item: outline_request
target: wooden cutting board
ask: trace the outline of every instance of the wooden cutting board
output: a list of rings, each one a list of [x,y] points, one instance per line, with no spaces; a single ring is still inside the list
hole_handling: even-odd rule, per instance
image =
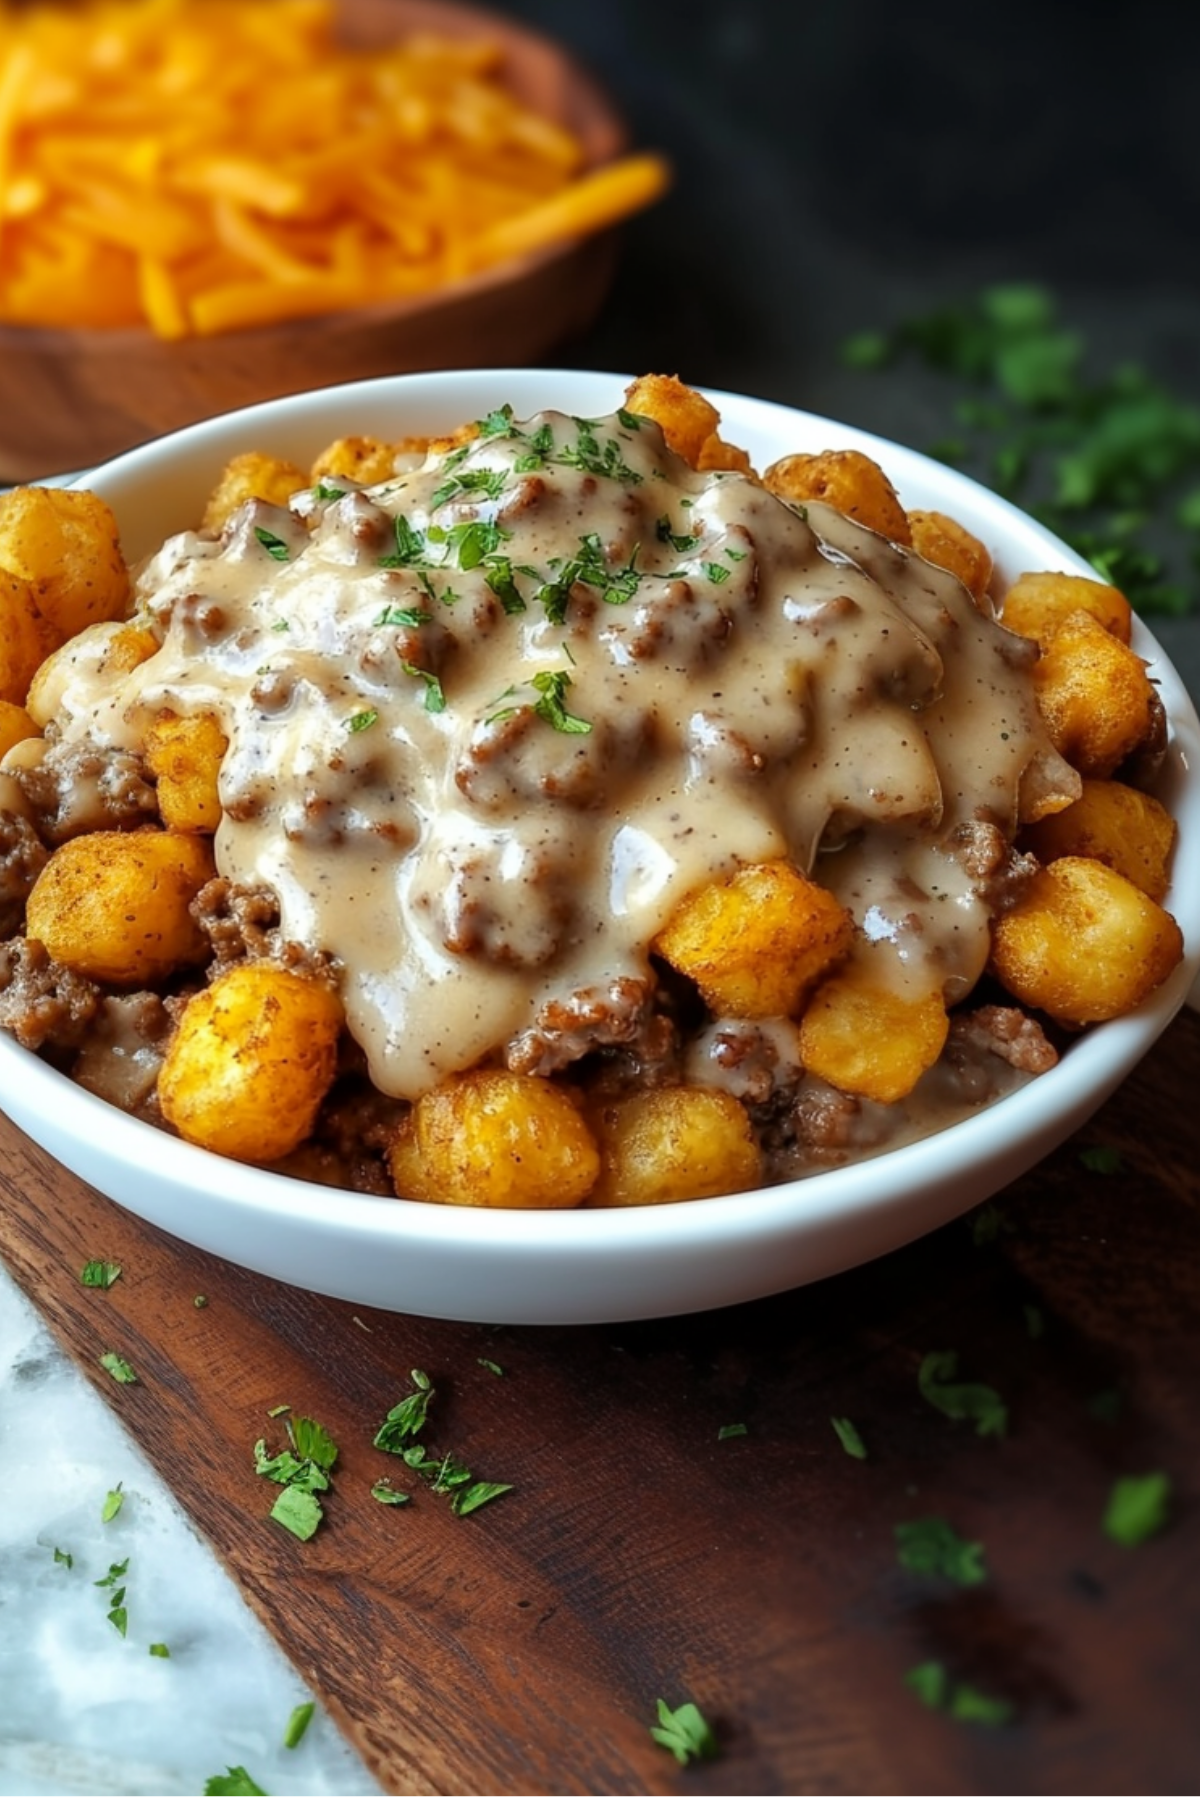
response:
[[[692,1318],[598,1328],[483,1328],[383,1314],[289,1289],[183,1246],[100,1199],[0,1119],[0,1252],[61,1339],[154,1462],[258,1612],[387,1790],[397,1793],[1006,1793],[1194,1791],[1200,1756],[1200,1182],[1197,1172],[1200,1017],[1186,1013],[1090,1127],[982,1212],[865,1268],[783,1297]],[[276,1492],[253,1471],[254,1441],[284,1442],[270,1409],[283,1403],[326,1424],[342,1451],[320,1531],[302,1543],[266,1517]],[[464,1518],[372,1440],[419,1367],[437,1387],[426,1438],[514,1491]],[[916,1388],[923,1355],[956,1349],[962,1376],[994,1385],[1010,1410],[1006,1437],[985,1437],[935,1411]],[[967,1588],[897,1564],[896,1524],[937,1515],[984,1548],[988,1579]],[[1100,1528],[1113,1480],[1155,1470],[1169,1472],[1175,1489],[1168,1528],[1140,1547],[1119,1547]],[[964,1722],[924,1706],[904,1681],[910,1669],[936,1659],[950,1677],[1014,1707],[1006,1727]],[[683,1769],[649,1737],[657,1697],[694,1700],[716,1727],[721,1758]],[[120,1261],[124,1275],[108,1292],[82,1288],[78,1270],[93,1256]],[[401,1509],[375,1503],[369,1488],[384,1473],[415,1494]],[[852,1418],[869,1450],[864,1461],[843,1452],[830,1418]],[[127,1356],[140,1380],[120,1387],[97,1364],[107,1349]],[[1096,1172],[1080,1156],[1089,1144],[1118,1149],[1119,1170]]]

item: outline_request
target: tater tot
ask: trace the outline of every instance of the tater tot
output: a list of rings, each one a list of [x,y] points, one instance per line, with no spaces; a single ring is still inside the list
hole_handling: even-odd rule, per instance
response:
[[[730,1095],[715,1089],[684,1086],[638,1092],[597,1109],[594,1118],[601,1149],[602,1171],[588,1203],[593,1206],[608,1207],[669,1203],[744,1191],[760,1183],[763,1161],[744,1107]]]
[[[309,470],[309,480],[314,485],[334,482],[339,478],[350,479],[362,485],[373,485],[387,480],[394,474],[397,450],[395,445],[385,440],[366,436],[349,436],[334,440],[316,457]]]
[[[912,542],[908,517],[889,478],[874,461],[858,450],[830,450],[815,454],[800,453],[787,456],[770,465],[763,474],[763,484],[779,497],[793,504],[814,501],[825,503],[895,543],[906,546]]]
[[[58,638],[37,610],[31,583],[0,568],[0,699],[18,706],[25,706],[35,674],[45,658],[57,646]]]
[[[1079,800],[1062,810],[1027,827],[1021,844],[1045,864],[1067,855],[1098,860],[1125,876],[1155,901],[1161,901],[1167,891],[1169,861],[1178,829],[1172,816],[1155,797],[1116,780],[1085,780]]]
[[[335,1076],[343,1010],[339,994],[324,979],[291,971],[265,960],[235,963],[187,1003],[168,1049],[158,1080],[158,1098],[164,1118],[184,1139],[237,1160],[267,1164],[286,1156],[310,1135],[319,1106]]]
[[[0,759],[17,743],[38,735],[38,727],[28,711],[18,704],[0,699]]]
[[[996,921],[993,934],[992,969],[1016,999],[1067,1025],[1080,1026],[1120,1016],[1136,1007],[1170,974],[1183,955],[1182,935],[1174,918],[1125,877],[1097,860],[1064,856],[1038,872],[1015,905]]]
[[[169,829],[214,834],[222,816],[218,779],[227,741],[216,716],[208,711],[181,716],[165,711],[152,720],[146,731],[144,749],[147,765],[156,779],[159,810],[163,822]]]
[[[818,987],[800,1022],[799,1042],[801,1063],[807,1070],[843,1092],[889,1105],[905,1097],[940,1056],[950,1025],[940,993],[904,995],[884,985],[862,964],[851,964]]]
[[[208,942],[188,911],[192,900],[215,871],[210,847],[205,839],[163,831],[100,831],[72,838],[56,849],[38,877],[27,902],[27,936],[41,941],[54,959],[72,971],[118,987],[152,986],[181,967],[201,962],[208,950]]]
[[[205,505],[202,520],[202,528],[215,534],[221,531],[235,510],[248,500],[257,499],[286,508],[292,495],[307,488],[311,483],[309,472],[290,461],[259,452],[245,452],[234,457],[226,464]]]
[[[984,544],[956,520],[936,511],[910,510],[908,514],[912,546],[924,559],[954,574],[978,604],[987,597],[992,571],[992,555]]]
[[[1086,611],[1071,613],[1051,636],[1032,672],[1038,705],[1055,748],[1082,776],[1103,777],[1110,775],[1149,738],[1155,723],[1155,693],[1142,659]]]
[[[97,621],[124,618],[130,606],[131,580],[121,550],[116,517],[105,501],[91,492],[61,488],[20,487],[0,496],[0,568],[28,583],[37,609],[54,634],[50,647]]]
[[[1127,599],[1113,586],[1083,577],[1059,572],[1031,572],[1020,575],[1004,596],[1000,616],[1005,626],[1046,646],[1059,628],[1074,612],[1085,611],[1126,646],[1131,642],[1132,610]]]
[[[701,395],[674,376],[651,373],[636,380],[626,389],[625,408],[632,415],[648,417],[658,424],[669,447],[693,467],[699,467],[702,453],[716,432],[720,419],[716,408]]]
[[[695,981],[713,1014],[726,1017],[763,1018],[794,1015],[805,993],[848,949],[853,933],[853,918],[827,890],[783,861],[744,867],[724,882],[714,882],[683,900],[655,941],[655,948],[669,963]]]
[[[389,1150],[389,1165],[398,1196],[464,1206],[529,1209],[570,1208],[580,1204],[594,1184],[601,1165],[595,1140],[578,1108],[562,1090],[541,1078],[495,1069],[457,1076],[419,1097]]]

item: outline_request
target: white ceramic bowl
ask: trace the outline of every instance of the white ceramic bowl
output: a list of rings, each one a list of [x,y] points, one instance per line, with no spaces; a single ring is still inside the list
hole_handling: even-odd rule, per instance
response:
[[[228,1162],[131,1119],[73,1085],[0,1032],[0,1106],[39,1144],[117,1203],[180,1238],[268,1276],[364,1305],[456,1320],[522,1324],[587,1323],[669,1315],[726,1305],[800,1286],[887,1252],[951,1219],[998,1191],[1080,1127],[1147,1051],[1183,1003],[1200,961],[1200,725],[1185,688],[1148,632],[1138,624],[1134,646],[1151,664],[1170,718],[1172,739],[1160,793],[1180,822],[1169,904],[1185,932],[1186,961],[1137,1013],[1092,1030],[1073,1045],[1058,1066],[1010,1097],[928,1139],[865,1162],[738,1196],[633,1209],[560,1212],[478,1211],[344,1193]],[[625,375],[496,369],[398,377],[286,398],[194,426],[108,463],[85,481],[114,505],[131,559],[194,522],[200,501],[231,454],[254,446],[306,462],[337,434],[439,432],[509,402],[519,418],[548,406],[586,417],[611,413],[623,401]],[[958,517],[992,546],[1002,579],[1039,567],[1091,572],[1068,548],[1006,502],[957,473],[906,449],[828,420],[753,399],[713,392],[727,439],[746,446],[759,467],[789,450],[858,447],[882,462],[907,505],[940,509]]]

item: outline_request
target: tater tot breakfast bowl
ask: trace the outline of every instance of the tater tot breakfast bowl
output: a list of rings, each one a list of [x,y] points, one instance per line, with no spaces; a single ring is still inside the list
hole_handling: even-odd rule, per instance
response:
[[[1124,1014],[1066,1034],[1053,1066],[930,1133],[787,1177],[700,1199],[548,1208],[439,1202],[338,1187],[219,1155],[118,1109],[0,1030],[0,1108],[43,1149],[118,1205],[198,1248],[282,1282],[383,1310],[485,1323],[563,1325],[668,1316],[721,1307],[801,1287],[892,1251],[986,1200],[1079,1130],[1153,1045],[1183,1003],[1200,964],[1200,724],[1183,684],[1147,629],[1135,618],[1131,639],[1160,696],[1168,727],[1156,755],[1153,790],[1179,827],[1162,905],[1178,923],[1184,950],[1156,987]],[[177,533],[191,531],[234,456],[258,451],[310,468],[335,439],[451,438],[464,421],[487,421],[501,438],[510,423],[550,412],[586,430],[623,412],[630,377],[609,373],[501,368],[413,374],[293,395],[199,423],[125,454],[78,481],[113,507],[131,568]],[[707,391],[720,419],[720,440],[747,453],[754,471],[803,452],[857,451],[885,469],[904,507],[948,515],[990,548],[997,592],[1031,569],[1095,577],[1072,551],[1007,502],[945,466],[856,429],[758,399]],[[588,665],[572,656],[575,680],[540,686],[541,717],[558,720],[539,743],[570,750],[572,722],[598,702]],[[602,433],[572,441],[608,472],[639,453],[637,421],[606,459]],[[345,899],[378,911],[378,887],[353,888],[357,861],[338,851],[329,865]],[[428,729],[434,675],[405,661],[406,674],[419,679],[412,716]],[[591,608],[605,629],[633,628],[617,590]],[[512,718],[510,675],[498,664],[489,727]],[[562,593],[541,587],[538,630],[562,627]],[[691,553],[679,514],[659,531],[682,559]],[[715,579],[728,591],[746,543],[734,534],[727,568]],[[745,859],[741,819],[721,813],[716,828],[738,835],[733,860]],[[447,889],[463,871],[455,842],[442,847]],[[854,583],[852,557],[833,549],[823,565]],[[375,714],[353,713],[348,733],[368,739]],[[409,525],[397,522],[398,562],[412,561]],[[520,505],[540,489],[526,456]],[[728,457],[720,488],[749,485]],[[500,642],[516,603],[492,608]],[[794,629],[815,629],[816,612],[795,606]],[[419,1066],[424,1041],[393,1044]],[[299,628],[298,611],[276,625],[282,637]],[[436,991],[422,1017],[428,1030],[441,1002]],[[278,543],[259,517],[258,544]],[[550,441],[520,433],[517,448]],[[440,663],[448,688],[457,662]],[[519,628],[534,631],[527,602]],[[446,986],[448,1016],[459,989]],[[638,561],[625,545],[626,572]]]
[[[334,70],[320,65],[321,6],[287,0],[277,10],[285,38],[292,14],[309,51],[266,39],[254,17],[270,0],[222,10],[171,0],[127,46],[129,95],[121,95],[112,40],[134,0],[91,0],[105,14],[96,30],[60,51],[53,40],[30,51],[40,63],[20,76],[5,127],[14,165],[6,168],[6,211],[0,266],[0,482],[31,481],[88,466],[205,417],[301,390],[413,370],[533,362],[590,325],[608,292],[618,255],[619,219],[653,200],[669,178],[658,156],[632,154],[620,112],[588,72],[550,38],[490,9],[452,0],[328,0],[343,85],[329,96]],[[431,41],[443,48],[379,70],[367,105],[349,59]],[[198,109],[224,103],[223,138],[207,144],[185,113],[194,95]],[[94,146],[108,130],[132,133],[98,164]],[[155,99],[138,112],[138,80]]]

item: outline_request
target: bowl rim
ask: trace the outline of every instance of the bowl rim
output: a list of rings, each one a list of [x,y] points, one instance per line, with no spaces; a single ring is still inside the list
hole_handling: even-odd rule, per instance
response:
[[[1082,1123],[1145,1054],[1182,1006],[1200,966],[1200,721],[1182,681],[1146,626],[1135,618],[1135,648],[1155,664],[1170,721],[1172,766],[1186,787],[1190,828],[1177,845],[1170,892],[1185,935],[1185,960],[1138,1010],[1082,1033],[1055,1067],[1015,1092],[927,1136],[851,1163],[734,1195],[629,1208],[556,1210],[476,1209],[349,1192],[221,1158],[115,1109],[0,1033],[0,1107],[40,1142],[61,1135],[65,1096],[76,1106],[76,1139],[102,1141],[107,1158],[138,1164],[149,1155],[160,1178],[222,1222],[285,1216],[312,1240],[389,1251],[415,1246],[488,1260],[501,1281],[518,1272],[529,1279],[592,1255],[672,1258],[701,1253],[710,1260],[736,1245],[765,1247],[808,1233],[881,1219],[926,1186],[932,1189],[1012,1163],[1016,1121],[1022,1143],[1036,1145],[1028,1164],[1064,1136],[1063,1117]],[[332,417],[359,418],[365,407],[404,404],[406,422],[434,398],[441,418],[479,416],[478,401],[463,411],[459,394],[539,392],[526,411],[552,405],[596,416],[586,402],[606,394],[615,412],[631,377],[605,371],[541,368],[439,371],[379,378],[259,403],[194,424],[126,452],[75,480],[104,492],[113,502],[180,463],[232,453],[230,446],[274,448],[275,432],[298,426],[320,447]],[[1036,544],[1043,559],[1032,565],[1096,576],[1086,561],[1021,510],[963,474],[876,434],[774,401],[704,387],[732,440],[744,442],[749,418],[765,439],[794,431],[802,448],[824,432],[831,444],[862,449],[880,461],[904,496],[911,474],[926,474],[944,509],[970,521],[979,511],[1008,524],[1014,542]],[[664,1314],[652,1308],[624,1311],[612,1300],[587,1314],[586,1321]],[[487,1313],[487,1321],[563,1321],[548,1298],[544,1315],[506,1316],[503,1302]],[[960,1214],[996,1187],[944,1203],[936,1223]],[[172,1231],[174,1226],[136,1200],[117,1196],[114,1201]],[[726,1302],[804,1283],[792,1273]],[[894,1235],[891,1248],[932,1226],[926,1223]],[[205,1240],[200,1244],[239,1262],[238,1251]],[[485,1308],[472,1300],[468,1315],[482,1322]],[[409,1295],[393,1309],[419,1310]],[[174,1232],[193,1243],[199,1238],[185,1226]],[[354,1297],[315,1280],[312,1288]]]

